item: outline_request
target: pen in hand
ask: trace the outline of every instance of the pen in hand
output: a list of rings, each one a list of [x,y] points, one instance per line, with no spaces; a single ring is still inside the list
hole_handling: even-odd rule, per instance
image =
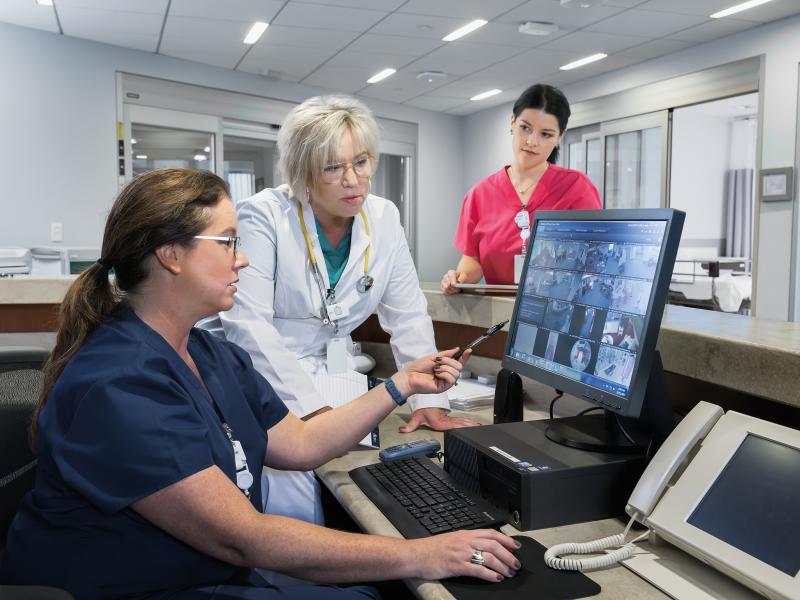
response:
[[[460,359],[466,350],[471,349],[478,345],[495,333],[503,328],[509,321],[506,320],[491,327],[483,334],[479,337],[468,344],[462,347],[451,357],[456,360]]]

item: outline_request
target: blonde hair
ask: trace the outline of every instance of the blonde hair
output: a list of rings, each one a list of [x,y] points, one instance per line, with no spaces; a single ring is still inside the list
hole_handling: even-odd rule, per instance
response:
[[[317,183],[325,166],[338,161],[338,149],[343,134],[349,130],[358,153],[366,153],[370,159],[373,173],[377,167],[378,157],[379,129],[373,114],[364,104],[352,97],[341,95],[327,95],[309,98],[291,110],[285,119],[278,134],[279,168],[295,196],[307,200],[306,189],[309,181]]]

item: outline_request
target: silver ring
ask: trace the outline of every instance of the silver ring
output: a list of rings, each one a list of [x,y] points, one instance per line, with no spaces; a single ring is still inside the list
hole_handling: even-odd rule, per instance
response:
[[[485,558],[480,550],[474,550],[470,559],[470,562],[477,565],[482,566],[485,564]]]

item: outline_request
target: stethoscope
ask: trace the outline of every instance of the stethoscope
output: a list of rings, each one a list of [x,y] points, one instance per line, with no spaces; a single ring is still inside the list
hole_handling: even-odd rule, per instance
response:
[[[327,309],[329,302],[333,300],[332,289],[330,293],[326,290],[325,285],[305,222],[302,204],[297,203],[300,224],[306,243],[312,268],[312,273],[317,284],[322,301],[321,318],[324,325],[332,324],[335,332],[338,332],[338,325],[335,320],[331,319]],[[356,283],[356,288],[358,292],[363,294],[370,290],[374,283],[374,278],[369,275],[369,258],[371,246],[371,240],[367,246],[364,258],[363,273]],[[362,207],[359,212],[364,224],[365,231],[368,237],[371,238],[371,232],[366,215]]]

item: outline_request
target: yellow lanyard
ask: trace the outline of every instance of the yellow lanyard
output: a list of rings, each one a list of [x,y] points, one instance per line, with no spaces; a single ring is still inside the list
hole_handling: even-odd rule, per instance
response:
[[[310,260],[314,269],[319,271],[312,243],[304,219],[304,214],[302,206],[300,202],[297,203],[298,208],[300,225],[307,245]],[[369,261],[369,257],[371,246],[371,240],[367,246],[365,253],[363,270],[364,276],[368,276]],[[368,221],[362,206],[358,211],[363,221],[367,236],[371,239],[371,233]]]

